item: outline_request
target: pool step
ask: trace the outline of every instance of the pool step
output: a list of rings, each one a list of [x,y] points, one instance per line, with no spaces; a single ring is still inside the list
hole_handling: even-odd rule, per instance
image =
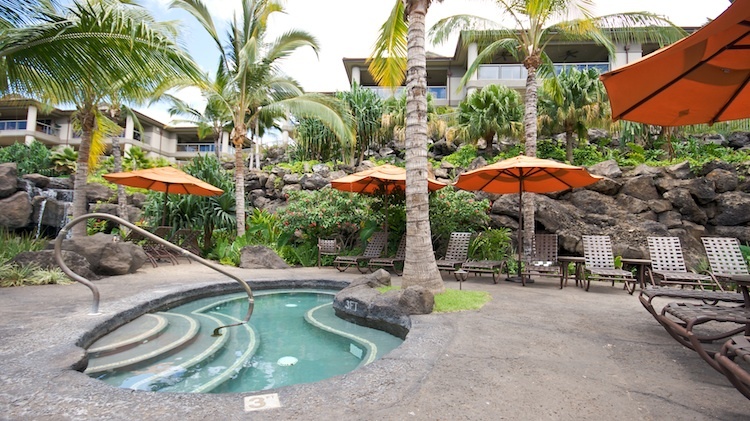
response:
[[[114,353],[110,352],[103,355],[89,355],[89,363],[85,373],[92,374],[130,367],[143,362],[158,358],[179,348],[194,339],[199,330],[199,324],[195,319],[181,314],[161,312],[157,315],[164,317],[168,321],[169,327],[151,340],[143,340],[135,346],[127,347],[120,352]],[[119,333],[113,342],[128,342]],[[108,342],[108,335],[93,344],[96,349],[100,341]],[[145,333],[141,334],[130,332],[135,337],[147,336]]]
[[[133,347],[151,340],[162,333],[169,323],[164,315],[154,314],[146,314],[122,326],[116,330],[96,341],[93,345],[88,348],[89,358],[97,358]]]
[[[227,300],[203,299],[180,308],[179,312],[170,311],[158,313],[159,317],[169,320],[190,320],[190,339],[181,336],[179,340],[166,341],[158,337],[144,343],[137,343],[119,353],[112,352],[101,357],[92,354],[86,374],[92,374],[108,383],[137,390],[157,390],[175,392],[208,392],[239,373],[253,356],[258,344],[256,331],[247,324],[221,329],[222,336],[210,336],[217,327],[241,322],[237,318],[212,311]],[[140,322],[143,333],[134,328],[113,338],[104,337],[94,344],[95,349],[106,349],[110,344],[138,342],[132,339],[146,337],[156,323]],[[178,323],[171,323],[163,335],[173,338],[185,328]],[[133,357],[134,353],[144,354],[140,357]]]

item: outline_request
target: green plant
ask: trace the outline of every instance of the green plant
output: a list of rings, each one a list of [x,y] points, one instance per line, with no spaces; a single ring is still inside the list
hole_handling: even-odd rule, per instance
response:
[[[740,245],[740,249],[743,256],[749,267],[750,265],[750,246],[746,245]]]
[[[68,284],[72,283],[64,273],[59,268],[47,269],[42,269],[35,265],[30,265],[22,266],[15,264],[0,264],[0,287],[14,287],[27,285]]]
[[[511,244],[510,229],[506,228],[501,228],[497,229],[488,229],[479,233],[471,242],[469,249],[469,258],[479,260],[505,260],[508,256]]]
[[[20,235],[9,232],[6,230],[0,229],[0,244],[3,244],[0,248],[0,264],[3,264],[21,252],[30,251],[39,251],[44,249],[47,244],[47,240],[34,238],[31,234],[22,234]]]
[[[250,242],[275,248],[283,232],[281,222],[277,214],[273,214],[263,209],[254,208],[252,213],[249,217],[247,223],[246,236]]]
[[[435,251],[438,256],[444,254],[450,234],[455,231],[462,231],[477,232],[483,230],[489,222],[489,201],[485,199],[477,200],[474,193],[462,190],[456,190],[452,186],[448,186],[430,195],[430,221],[431,231]]]
[[[460,147],[453,153],[443,158],[448,162],[457,167],[468,168],[471,163],[477,156],[477,150],[476,146],[467,144]]]
[[[72,147],[66,146],[67,147],[60,148],[50,154],[50,161],[54,166],[54,170],[61,174],[69,175],[74,173],[76,168],[76,162],[78,158],[78,154]]]
[[[12,162],[16,163],[18,175],[37,173],[50,176],[55,175],[53,170],[51,170],[50,152],[45,145],[35,139],[29,146],[24,143],[15,143],[7,147],[0,148],[0,163]]]

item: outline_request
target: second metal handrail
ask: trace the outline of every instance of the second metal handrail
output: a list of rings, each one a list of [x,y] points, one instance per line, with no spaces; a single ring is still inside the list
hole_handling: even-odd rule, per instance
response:
[[[57,263],[65,274],[72,279],[85,285],[92,291],[93,297],[92,314],[99,314],[99,308],[100,296],[98,288],[89,280],[73,272],[64,262],[62,256],[62,242],[66,237],[71,228],[81,222],[85,221],[90,218],[106,219],[127,227],[130,229],[179,253],[184,257],[191,259],[227,276],[238,282],[243,288],[248,296],[248,310],[245,317],[242,322],[217,327],[213,332],[212,336],[221,336],[220,330],[224,328],[241,325],[248,322],[252,314],[254,307],[254,299],[252,290],[245,281],[226,271],[222,268],[174,244],[123,219],[113,215],[102,213],[93,213],[83,215],[73,219],[61,229],[55,241],[54,255]]]

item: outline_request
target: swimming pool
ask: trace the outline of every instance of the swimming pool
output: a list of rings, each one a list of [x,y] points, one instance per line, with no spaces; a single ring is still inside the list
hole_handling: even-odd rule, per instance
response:
[[[214,337],[210,335],[216,327],[240,321],[247,308],[246,294],[239,293],[203,298],[163,311],[144,315],[99,339],[88,348],[89,361],[86,374],[118,387],[163,392],[217,393],[259,391],[295,384],[313,382],[346,373],[376,360],[401,344],[401,339],[381,331],[352,324],[336,317],[331,305],[335,290],[271,290],[256,292],[255,309],[249,324],[225,329],[222,336]]]

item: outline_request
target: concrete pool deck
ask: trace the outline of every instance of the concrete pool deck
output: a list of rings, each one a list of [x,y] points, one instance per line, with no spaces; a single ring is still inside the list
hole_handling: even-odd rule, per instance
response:
[[[413,327],[403,345],[380,360],[348,374],[316,383],[291,386],[268,391],[237,394],[176,394],[145,392],[114,388],[71,369],[85,354],[74,344],[98,325],[126,310],[193,287],[234,281],[197,263],[141,268],[136,274],[105,278],[95,282],[101,292],[101,315],[89,315],[92,293],[81,284],[2,288],[0,296],[0,419],[19,420],[161,420],[249,419],[258,420],[404,420],[658,420],[747,420],[750,403],[695,353],[681,346],[643,309],[636,296],[602,282],[592,283],[589,293],[571,285],[561,291],[553,280],[540,280],[527,286],[471,276],[462,289],[489,291],[493,298],[482,310],[412,317]],[[284,270],[229,269],[240,278],[273,284],[281,280],[304,282],[319,280],[348,281],[361,276],[352,269],[343,274],[331,268],[299,268]],[[255,395],[276,394],[280,408],[248,411],[260,401]],[[457,281],[445,274],[446,288],[459,288]]]

